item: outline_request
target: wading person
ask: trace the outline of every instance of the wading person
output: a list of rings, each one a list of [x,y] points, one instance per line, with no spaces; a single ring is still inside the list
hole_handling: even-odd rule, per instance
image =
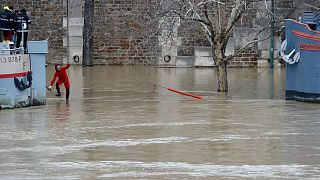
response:
[[[5,5],[4,10],[1,14],[0,12],[0,29],[2,33],[3,38],[3,42],[11,42],[12,40],[12,32],[14,29],[14,14],[13,16],[12,12],[8,6],[6,6]]]
[[[28,15],[27,16],[27,12],[25,9],[21,9],[20,13],[16,16],[15,21],[15,29],[17,33],[16,46],[16,48],[19,48],[21,43],[21,40],[23,40],[23,45],[25,53],[26,53],[27,47],[27,43],[28,35],[29,25],[31,22],[31,21]]]
[[[58,79],[56,85],[57,94],[56,96],[60,97],[61,95],[60,89],[60,85],[63,83],[65,87],[66,93],[66,100],[70,99],[69,98],[70,92],[70,84],[68,76],[66,71],[70,66],[70,64],[66,64],[68,65],[62,67],[59,65],[55,65],[55,69],[56,71],[49,87],[48,87],[50,91],[55,82],[58,77]]]

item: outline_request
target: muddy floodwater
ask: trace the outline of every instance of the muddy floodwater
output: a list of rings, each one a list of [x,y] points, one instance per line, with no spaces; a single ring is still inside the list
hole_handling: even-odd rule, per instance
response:
[[[51,92],[47,93],[47,106],[0,111],[0,179],[151,179],[291,179],[320,179],[320,104],[304,103],[284,100],[284,69],[277,68],[273,70],[261,68],[229,69],[230,94],[216,93],[214,69],[172,69],[143,66],[98,66],[87,68],[72,66],[68,71],[71,82],[71,95],[68,103],[62,98],[55,97]],[[164,86],[193,94],[203,96],[205,100],[198,100],[168,91]],[[48,66],[47,83],[52,78],[53,66]],[[155,84],[159,85],[153,90]]]

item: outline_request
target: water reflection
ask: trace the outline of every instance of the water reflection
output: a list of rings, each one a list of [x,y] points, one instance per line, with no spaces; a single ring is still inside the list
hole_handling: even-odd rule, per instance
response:
[[[68,103],[62,98],[58,98],[49,93],[47,106],[4,111],[0,111],[0,179],[22,179],[26,178],[45,179],[167,179],[192,179],[196,178],[213,179],[235,178],[240,179],[292,179],[319,178],[319,146],[320,132],[318,120],[320,105],[284,100],[284,70],[275,68],[275,70],[250,68],[244,69],[229,69],[230,92],[226,94],[216,92],[214,69],[175,69],[133,66],[99,66],[91,68],[74,67],[68,71],[71,81],[71,95]],[[203,96],[205,100],[201,101],[167,91],[165,88],[157,87],[153,97],[148,98],[153,93],[153,83]],[[48,67],[48,74],[52,75],[53,67]],[[47,81],[51,81],[49,75]]]

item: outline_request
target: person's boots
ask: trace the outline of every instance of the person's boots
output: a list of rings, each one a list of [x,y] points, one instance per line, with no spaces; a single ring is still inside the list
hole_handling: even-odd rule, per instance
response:
[[[59,84],[57,82],[56,84],[56,88],[57,92],[56,96],[59,97],[61,96]]]
[[[68,89],[70,88],[66,89],[66,100],[70,99],[69,98],[70,93],[70,89]]]

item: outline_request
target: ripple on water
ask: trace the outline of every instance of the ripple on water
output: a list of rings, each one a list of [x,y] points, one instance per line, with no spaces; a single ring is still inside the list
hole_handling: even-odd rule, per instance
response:
[[[70,162],[52,163],[46,164],[52,167],[78,169],[98,169],[106,172],[99,176],[99,178],[145,178],[159,176],[172,176],[181,175],[195,177],[226,177],[259,178],[281,178],[285,179],[300,178],[304,178],[307,173],[314,172],[314,176],[308,176],[308,178],[320,178],[320,175],[316,173],[320,170],[320,166],[315,166],[299,164],[262,165],[226,165],[204,164],[194,164],[183,162],[149,162],[149,163],[137,161],[101,161],[99,162]]]

